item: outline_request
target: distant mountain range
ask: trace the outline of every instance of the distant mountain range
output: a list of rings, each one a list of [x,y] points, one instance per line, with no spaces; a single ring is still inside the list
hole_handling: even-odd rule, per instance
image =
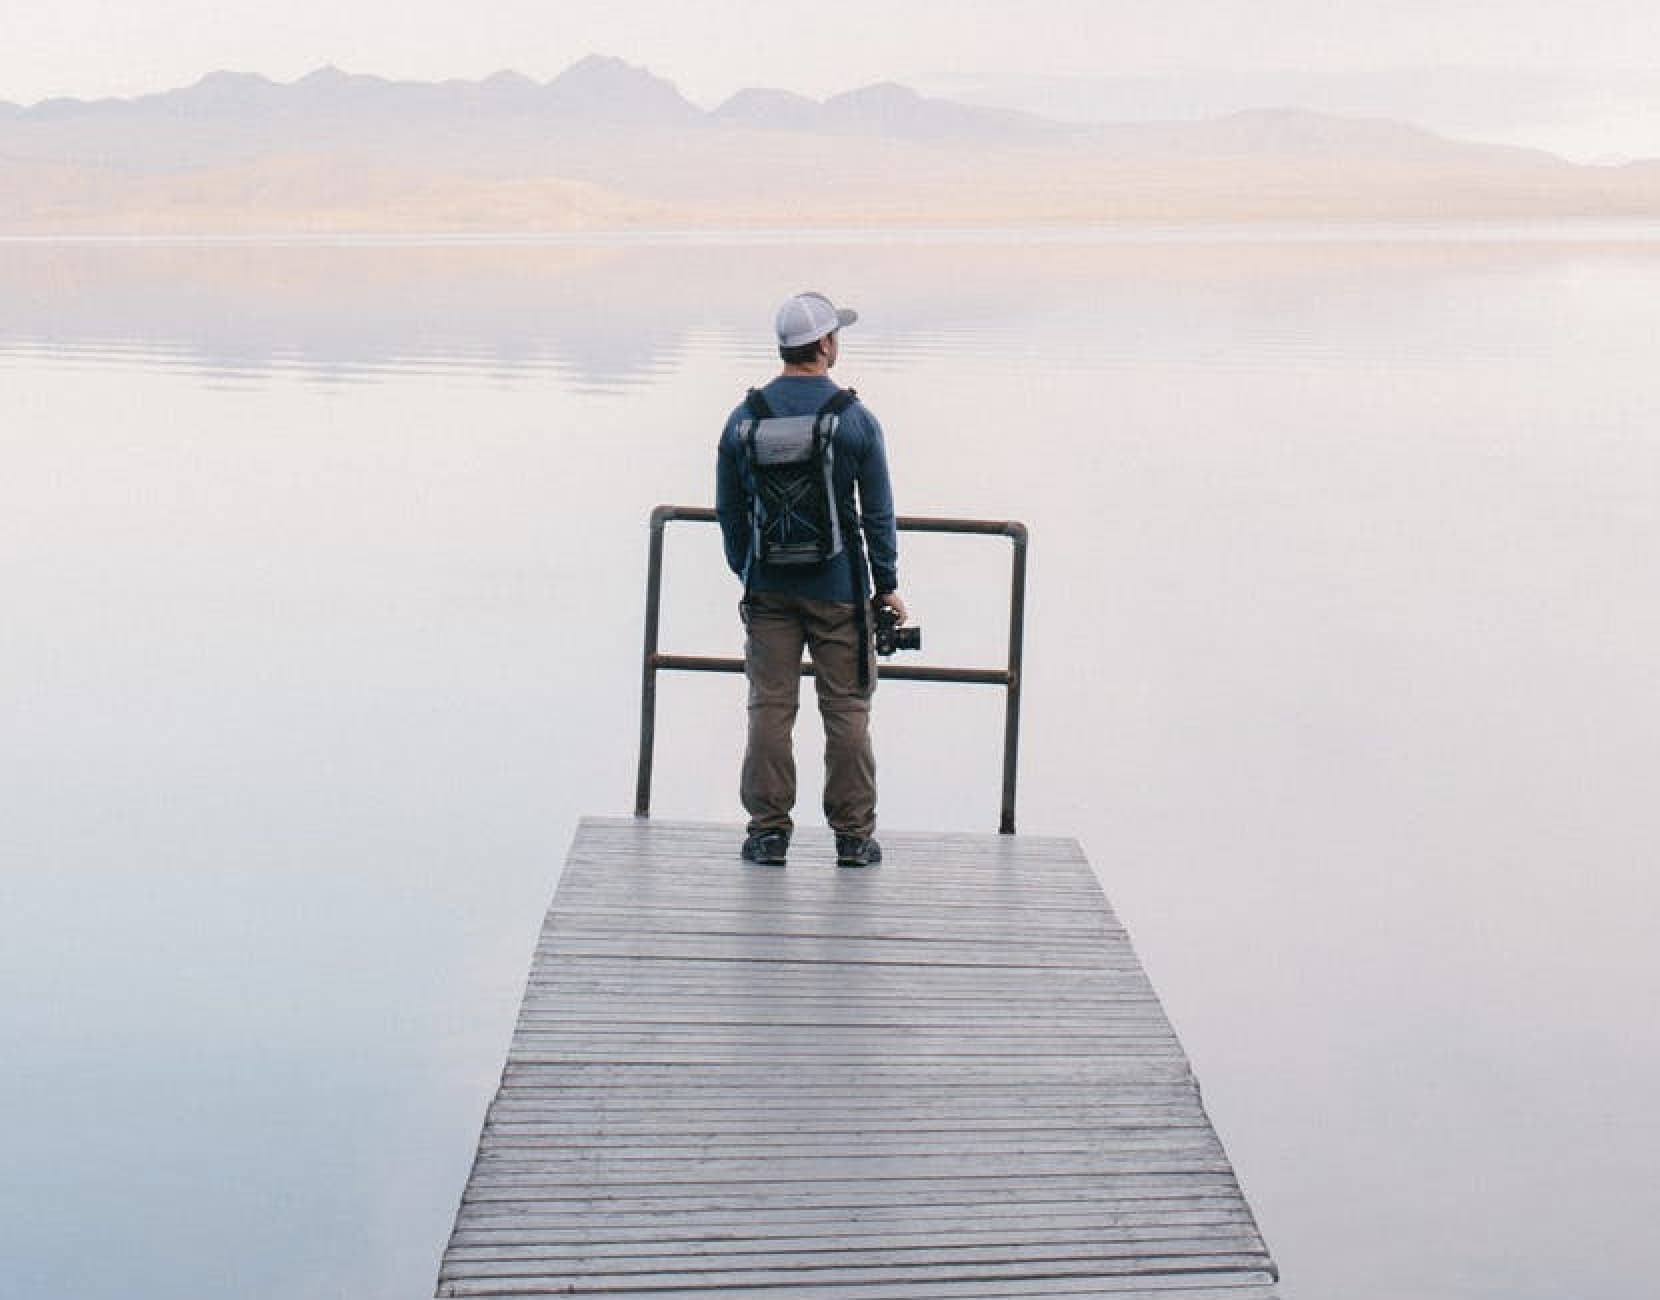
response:
[[[479,81],[401,82],[324,67],[292,83],[278,83],[256,75],[223,71],[211,73],[192,86],[131,99],[51,99],[27,108],[0,102],[0,120],[48,123],[129,120],[159,121],[213,117],[239,121],[282,120],[295,123],[348,113],[368,117],[409,115],[459,121],[484,115],[535,119],[551,126],[583,125],[685,127],[702,124],[776,129],[869,131],[915,135],[1068,129],[1029,115],[927,99],[895,84],[875,85],[817,102],[785,90],[745,89],[710,113],[689,102],[671,82],[612,57],[588,56],[547,83],[506,70]]]
[[[926,97],[898,84],[871,85],[819,101],[779,89],[745,89],[711,111],[696,107],[670,82],[615,58],[590,56],[544,84],[508,71],[478,81],[404,82],[322,68],[290,84],[242,73],[213,72],[190,87],[124,100],[48,100],[28,107],[0,103],[0,233],[222,233],[324,231],[503,231],[777,225],[850,226],[1142,221],[1609,216],[1660,216],[1660,162],[1586,168],[1542,152],[1448,139],[1403,123],[1288,110],[1243,113],[1207,121],[1082,126]]]

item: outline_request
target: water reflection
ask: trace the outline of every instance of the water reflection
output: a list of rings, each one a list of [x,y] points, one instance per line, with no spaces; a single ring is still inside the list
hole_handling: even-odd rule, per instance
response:
[[[460,371],[528,381],[542,374],[583,391],[618,393],[655,383],[684,362],[690,337],[714,330],[721,346],[770,364],[753,324],[772,301],[804,282],[845,284],[844,297],[879,301],[881,346],[863,360],[897,372],[944,354],[967,352],[1013,371],[1047,359],[1088,364],[1190,363],[1213,355],[1224,364],[1254,364],[1258,352],[1288,347],[1302,357],[1322,346],[1329,322],[1341,336],[1354,293],[1365,292],[1371,310],[1390,311],[1389,301],[1420,302],[1414,284],[1538,266],[1541,245],[1528,241],[1460,244],[1422,238],[1290,243],[1239,236],[1205,242],[1080,241],[864,243],[477,244],[473,243],[69,243],[0,241],[0,357],[171,368],[237,381],[292,374],[330,382],[391,381],[404,374]],[[1113,304],[1145,313],[1141,330],[1116,337],[1108,354],[1085,321]],[[1296,316],[1288,334],[1262,333],[1264,295]],[[1571,243],[1555,246],[1594,259],[1609,247]]]
[[[674,366],[692,318],[681,303],[661,302],[645,269],[616,252],[597,249],[551,249],[509,253],[492,248],[453,250],[403,247],[16,245],[0,249],[0,293],[7,303],[0,348],[66,359],[171,366],[231,377],[294,373],[328,381],[391,380],[411,372],[467,371],[531,377],[543,372],[600,391],[642,385]]]

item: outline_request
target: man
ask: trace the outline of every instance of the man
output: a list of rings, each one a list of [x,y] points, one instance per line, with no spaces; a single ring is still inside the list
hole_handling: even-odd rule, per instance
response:
[[[870,592],[903,623],[908,615],[897,591],[895,516],[881,428],[874,416],[856,400],[840,412],[831,445],[834,495],[844,551],[820,563],[801,566],[763,563],[755,557],[751,509],[756,488],[742,433],[758,409],[778,417],[815,415],[840,391],[828,376],[839,355],[839,331],[857,320],[857,312],[836,308],[825,295],[808,292],[791,297],[778,310],[774,327],[784,370],[753,397],[728,417],[719,445],[716,505],[728,565],[745,582],[746,672],[749,681],[747,746],[739,789],[750,822],[740,855],[750,862],[784,865],[793,826],[796,778],[791,736],[799,702],[801,656],[805,646],[811,656],[825,735],[824,814],[835,835],[838,865],[861,868],[881,861],[875,830],[875,765],[868,731],[870,702],[876,679],[869,613]]]

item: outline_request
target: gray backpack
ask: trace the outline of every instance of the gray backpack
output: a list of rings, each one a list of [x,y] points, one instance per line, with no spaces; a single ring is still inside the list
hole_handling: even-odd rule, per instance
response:
[[[844,539],[833,479],[833,439],[841,413],[858,398],[852,388],[838,390],[812,416],[776,417],[759,391],[751,388],[745,400],[750,416],[737,430],[753,486],[750,504],[752,559],[762,565],[788,567],[819,565],[844,553]]]

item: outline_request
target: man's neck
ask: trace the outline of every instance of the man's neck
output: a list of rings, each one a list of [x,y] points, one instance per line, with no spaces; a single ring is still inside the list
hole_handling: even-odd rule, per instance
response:
[[[783,368],[781,376],[790,377],[821,377],[828,374],[829,367],[823,360],[813,363],[800,364],[786,363]]]

